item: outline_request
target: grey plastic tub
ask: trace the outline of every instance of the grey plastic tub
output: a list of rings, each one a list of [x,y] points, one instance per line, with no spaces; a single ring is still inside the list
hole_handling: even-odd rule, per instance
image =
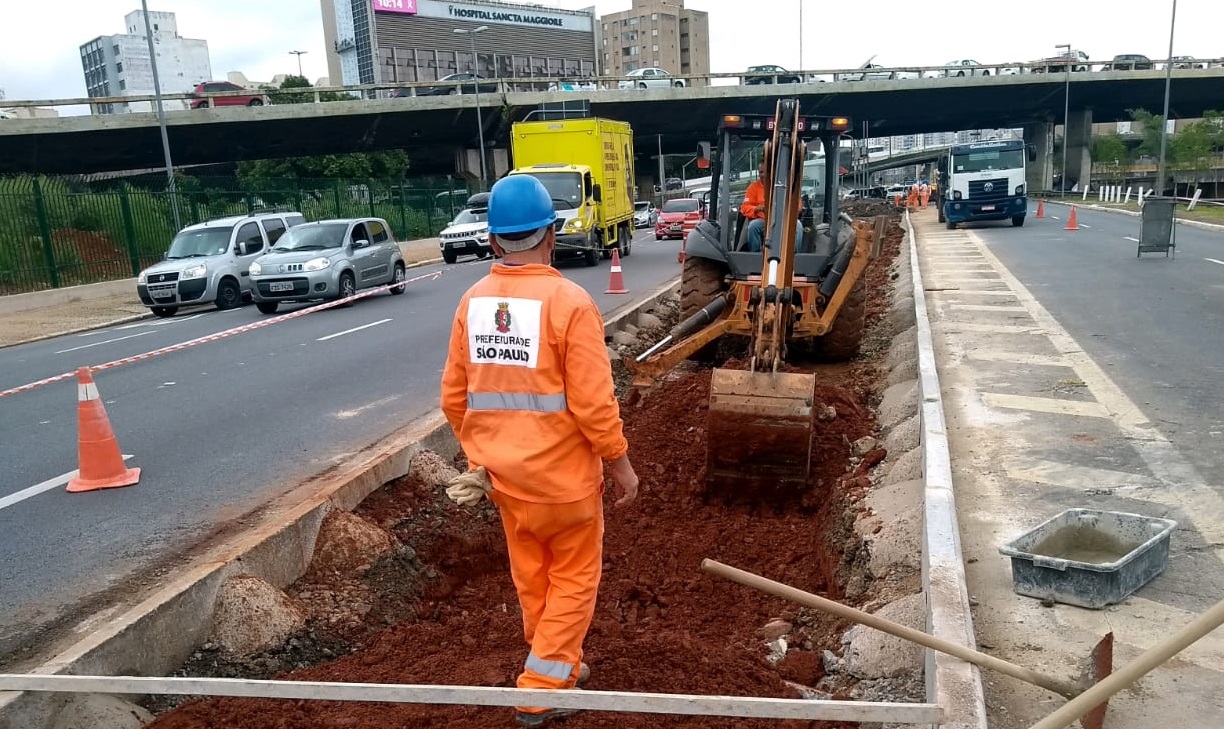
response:
[[[1014,591],[1022,595],[1094,609],[1098,609],[1121,601],[1161,573],[1167,567],[1170,536],[1177,523],[1172,520],[1128,513],[1079,509],[1069,509],[1049,519],[1030,531],[1001,546],[1000,553],[1011,558]]]

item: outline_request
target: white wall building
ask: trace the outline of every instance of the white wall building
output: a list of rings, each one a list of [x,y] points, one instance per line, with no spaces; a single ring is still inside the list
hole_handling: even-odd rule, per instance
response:
[[[154,91],[152,68],[146,39],[144,14],[139,10],[125,15],[125,34],[101,36],[79,46],[88,97],[114,97],[152,95]],[[213,79],[206,40],[182,38],[178,33],[175,13],[150,11],[149,17],[153,38],[161,91],[165,94],[189,92],[199,83]],[[153,102],[140,102],[90,105],[93,113],[149,112],[154,110]],[[170,106],[187,108],[181,101]]]

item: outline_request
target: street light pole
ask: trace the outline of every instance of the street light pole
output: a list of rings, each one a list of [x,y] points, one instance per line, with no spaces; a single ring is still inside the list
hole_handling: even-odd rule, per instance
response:
[[[299,77],[304,77],[303,73],[302,68],[301,56],[309,51],[291,50],[289,54],[297,56],[297,60],[299,69]]]
[[[487,176],[485,158],[485,147],[483,135],[483,121],[480,100],[479,79],[474,77],[473,81],[476,97],[476,111],[478,131],[481,184],[481,190],[485,191],[487,184]],[[472,29],[454,29],[455,34],[468,35],[471,41],[473,60],[473,76],[478,76],[478,58],[476,46],[475,35],[481,32],[488,30],[488,26],[482,26]]]
[[[803,58],[803,0],[798,0],[798,15],[799,37],[799,70],[804,71]]]
[[[1164,196],[1164,179],[1169,109],[1170,103],[1171,78],[1175,23],[1177,1],[1173,0],[1170,32],[1169,51],[1166,62],[1166,74],[1164,96],[1164,103],[1160,141],[1157,176],[1158,195]],[[1176,185],[1172,193],[1176,196]]]
[[[1069,88],[1072,58],[1071,44],[1064,44],[1055,47],[1060,50],[1066,48],[1066,54],[1064,104],[1064,114],[1063,121],[1064,130],[1062,150],[1062,165],[1060,183],[1060,194],[1065,197],[1067,190],[1067,152],[1069,144]]]
[[[179,213],[174,172],[169,143],[164,109],[161,92],[150,18],[146,0],[141,0],[142,12],[145,24],[147,45],[150,56],[150,61],[159,122],[159,126],[168,183],[168,189],[170,196],[172,214],[176,231],[182,227]]]

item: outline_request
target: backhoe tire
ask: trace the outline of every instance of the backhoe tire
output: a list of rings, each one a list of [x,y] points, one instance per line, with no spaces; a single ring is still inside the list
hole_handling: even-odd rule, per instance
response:
[[[849,360],[856,356],[859,352],[866,328],[867,291],[864,273],[855,284],[841,307],[830,331],[822,337],[817,338],[817,355],[820,360],[826,362],[839,362]]]
[[[689,256],[685,258],[682,269],[681,286],[680,321],[683,321],[699,311],[716,298],[723,290],[724,266],[709,259]],[[715,358],[718,348],[718,339],[696,351],[690,358],[695,361],[709,362]]]

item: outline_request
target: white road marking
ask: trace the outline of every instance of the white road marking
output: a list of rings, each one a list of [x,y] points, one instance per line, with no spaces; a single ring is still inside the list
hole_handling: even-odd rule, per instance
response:
[[[1218,264],[1223,265],[1224,265],[1224,261],[1212,258],[1204,258],[1204,260]]]
[[[1140,242],[1138,238],[1133,237],[1129,236],[1125,236],[1124,239],[1132,242],[1136,242],[1136,243]]]
[[[59,354],[68,353],[92,347],[121,341],[153,333],[151,330],[139,333],[93,343],[63,350],[57,351],[53,354]]]
[[[6,508],[36,495],[66,484],[79,473],[79,470],[74,470],[64,474],[50,479],[4,497],[0,499],[0,509]],[[133,457],[130,453],[122,456],[125,461]]]
[[[1095,490],[1107,490],[1111,492],[1146,488],[1154,485],[1158,482],[1155,477],[1112,470],[1081,466],[1039,459],[1007,460],[1002,466],[1010,478],[1031,482],[1084,491]]]
[[[970,289],[957,287],[955,288],[942,289],[936,288],[930,289],[926,289],[926,293],[932,293],[944,296],[952,296],[961,294],[991,296],[1008,296],[1015,297],[1014,293],[1008,290],[990,289]]]
[[[344,410],[336,412],[333,416],[339,419],[349,419],[357,416],[368,410],[393,402],[401,397],[400,395],[392,395],[374,401],[360,407],[349,410]]]
[[[1068,366],[1067,361],[1060,356],[1054,356],[995,350],[973,350],[964,355],[969,359],[983,361],[1004,362],[1037,366]]]
[[[1081,228],[1085,228],[1086,229],[1091,228],[1091,226],[1081,223],[1077,223],[1077,226]]]
[[[982,399],[987,405],[998,408],[1088,417],[1111,418],[1111,412],[1099,402],[1093,402],[997,393],[982,393]]]
[[[1005,334],[1032,334],[1039,335],[1045,333],[1041,327],[1015,324],[984,324],[968,322],[943,321],[938,324],[942,329],[956,331]]]
[[[1029,310],[1030,315],[1043,327],[1057,350],[1067,357],[1079,378],[1086,383],[1089,392],[1113,414],[1112,419],[1157,479],[1153,488],[1144,491],[1142,498],[1178,509],[1195,518],[1194,527],[1207,543],[1224,544],[1224,498],[1206,483],[1195,467],[1188,462],[1168,439],[1156,429],[1150,420],[1092,358],[1088,356],[1070,335],[1032,294],[989,250],[974,232],[965,231],[970,238],[980,243],[983,254],[998,264],[1005,281]],[[1224,554],[1217,553],[1223,560]]]
[[[1002,283],[1002,279],[983,276],[973,277],[948,277],[932,276],[939,282],[935,284],[937,286],[944,283]]]
[[[990,312],[1028,312],[1023,306],[965,304],[954,303],[949,305],[952,309],[967,311]]]
[[[351,333],[359,331],[392,321],[390,318],[386,318],[360,326],[321,337],[315,340],[320,342],[325,341]]]

